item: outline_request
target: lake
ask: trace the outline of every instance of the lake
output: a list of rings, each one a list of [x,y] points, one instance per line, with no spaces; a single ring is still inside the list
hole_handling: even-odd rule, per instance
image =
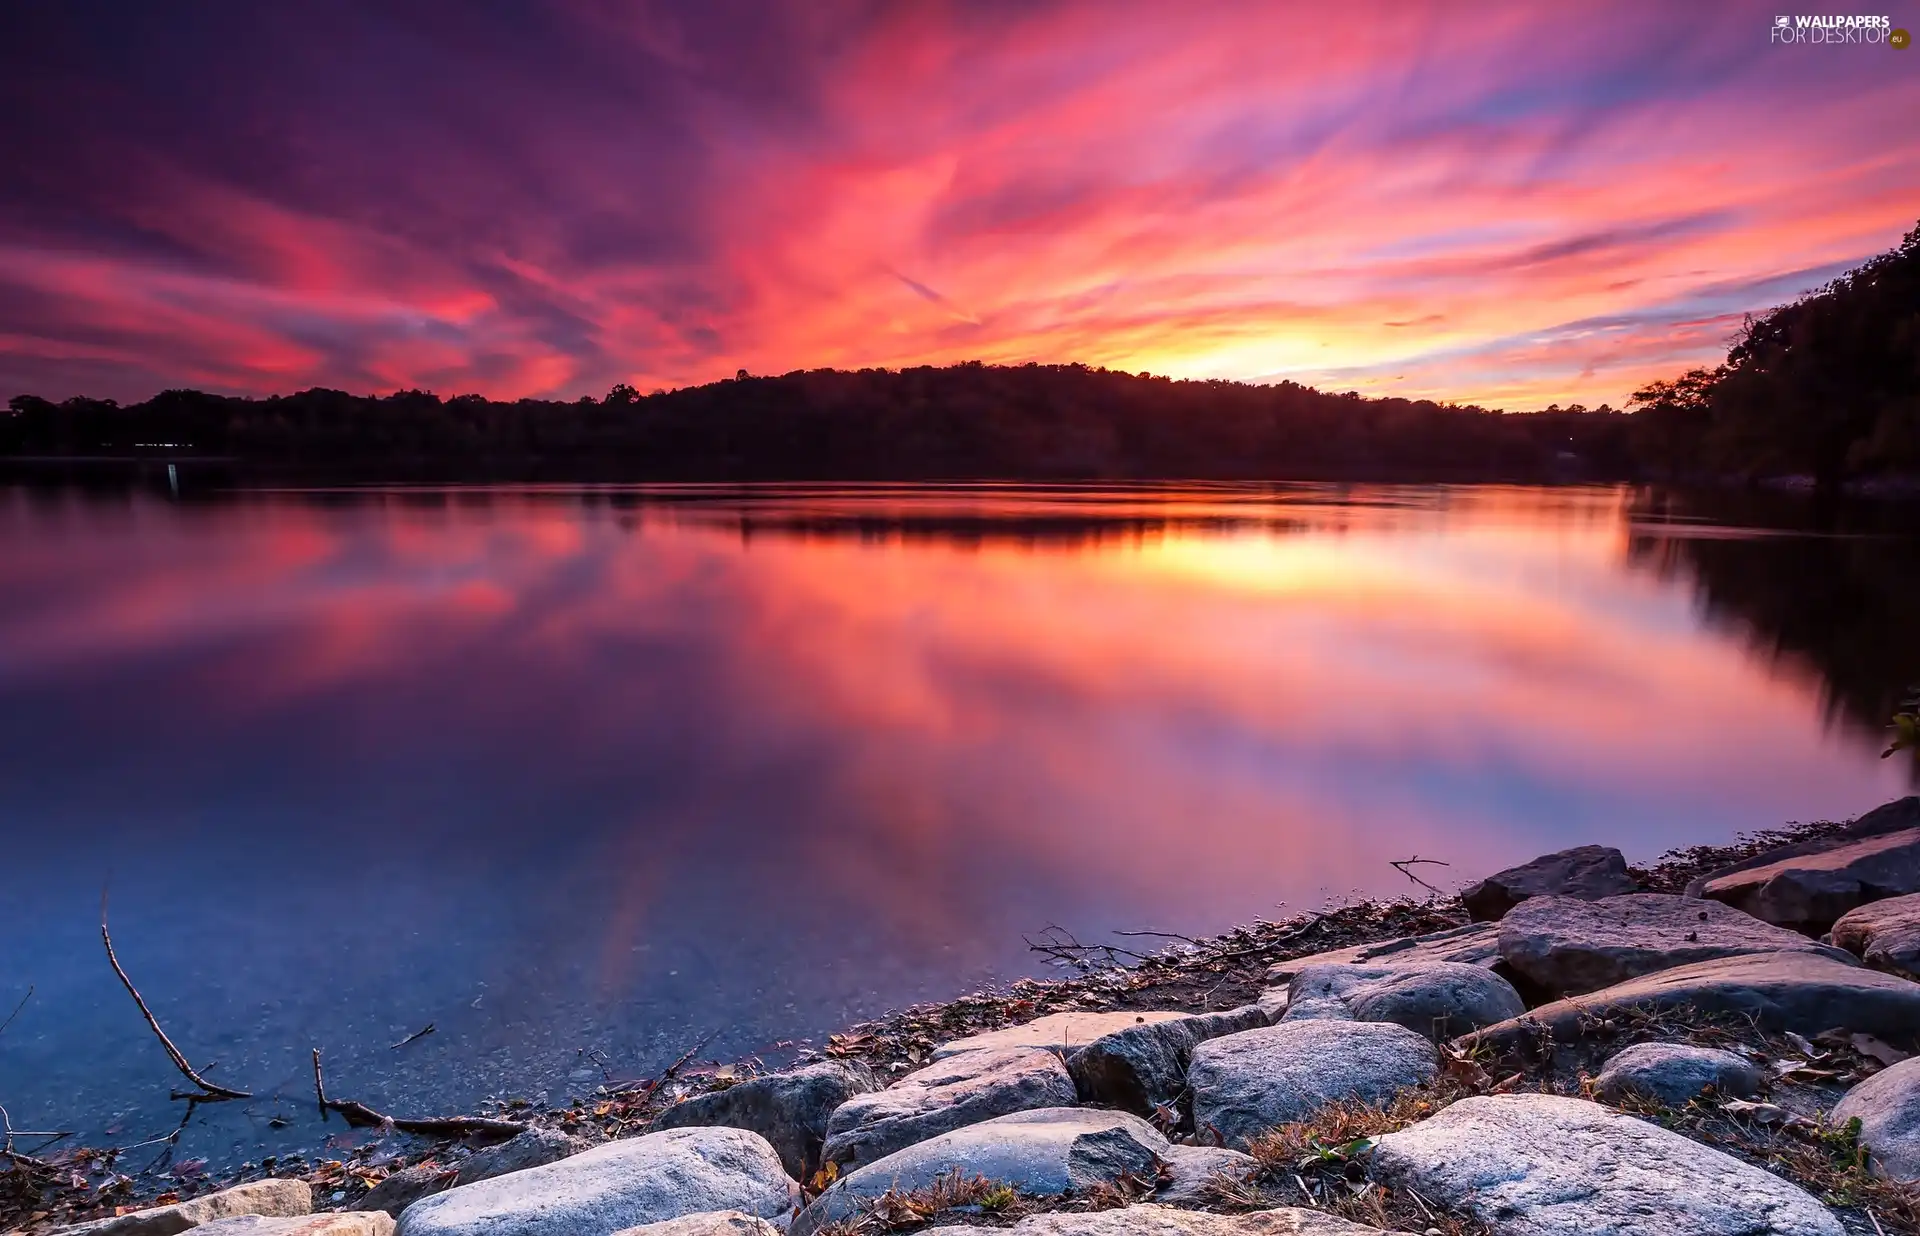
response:
[[[1920,537],[1901,507],[1817,515],[1789,498],[1586,488],[1214,486],[453,488],[186,493],[0,487],[1,1019],[33,989],[0,1041],[0,1096],[17,1128],[75,1129],[88,1144],[125,1145],[173,1128],[175,1073],[107,964],[98,933],[104,887],[119,957],[183,1052],[256,1100],[199,1108],[179,1152],[223,1163],[321,1146],[307,1053],[326,1049],[330,1089],[400,1115],[451,1112],[492,1096],[568,1097],[657,1069],[711,1030],[718,1058],[765,1051],[894,1008],[1044,971],[1021,937],[1055,923],[1089,940],[1121,927],[1201,934],[1354,895],[1419,893],[1388,860],[1430,856],[1427,878],[1450,887],[1548,850],[1594,841],[1636,860],[1786,821],[1847,817],[1909,790],[1907,768],[1878,758],[1888,706],[1919,673]]]

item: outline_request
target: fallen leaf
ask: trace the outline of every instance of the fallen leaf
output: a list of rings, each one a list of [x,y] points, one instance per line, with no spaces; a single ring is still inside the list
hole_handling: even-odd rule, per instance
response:
[[[1855,1033],[1850,1036],[1850,1042],[1854,1049],[1888,1067],[1908,1059],[1910,1054],[1899,1050],[1873,1036],[1863,1033]]]

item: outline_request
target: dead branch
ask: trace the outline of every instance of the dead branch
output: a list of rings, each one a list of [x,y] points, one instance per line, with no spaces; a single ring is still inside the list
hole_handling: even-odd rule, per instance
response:
[[[1148,961],[1148,955],[1108,944],[1082,944],[1069,932],[1055,924],[1048,924],[1036,937],[1022,935],[1030,950],[1044,956],[1054,963],[1087,972],[1102,968],[1124,968],[1123,958],[1139,961]]]
[[[0,1158],[4,1158],[21,1167],[36,1171],[53,1172],[52,1165],[41,1159],[16,1151],[13,1146],[13,1140],[16,1135],[4,1106],[0,1106]]]
[[[1205,947],[1203,941],[1182,934],[1143,929],[1131,930],[1121,930],[1117,929],[1110,933],[1116,936],[1134,938],[1143,937],[1167,939],[1179,941],[1198,947]]]
[[[405,1047],[414,1042],[435,1032],[435,1024],[430,1022],[422,1029],[391,1045],[391,1050],[398,1050]]]
[[[656,1077],[642,1081],[625,1083],[609,1089],[608,1094],[613,1095],[635,1093],[650,1094],[675,1076],[703,1048],[717,1036],[718,1031],[714,1030],[704,1035]]]
[[[34,993],[35,988],[30,984],[25,994],[4,1022],[0,1022],[0,1034],[3,1034],[16,1018]]]
[[[117,959],[108,928],[107,917],[107,892],[103,886],[101,906],[101,933],[107,956],[116,974],[135,1002],[144,1018],[178,1070],[203,1092],[197,1095],[174,1095],[202,1101],[251,1098],[250,1093],[231,1089],[208,1082],[201,1076],[167,1036]]]
[[[1438,895],[1442,895],[1442,890],[1421,878],[1410,869],[1413,866],[1423,864],[1428,865],[1451,866],[1447,861],[1419,857],[1417,854],[1407,859],[1399,860],[1390,860],[1389,865],[1398,870],[1410,880]]]
[[[350,1127],[381,1127],[426,1137],[459,1138],[472,1136],[511,1137],[527,1130],[528,1125],[517,1122],[466,1116],[412,1119],[390,1117],[357,1101],[329,1099],[324,1087],[320,1049],[312,1048],[313,1073],[317,1100],[323,1112],[333,1112],[341,1115]]]

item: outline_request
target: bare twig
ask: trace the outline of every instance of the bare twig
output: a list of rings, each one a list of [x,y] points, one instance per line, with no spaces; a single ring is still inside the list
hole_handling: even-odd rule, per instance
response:
[[[107,892],[103,886],[101,905],[101,935],[110,964],[177,1069],[203,1093],[196,1095],[175,1096],[204,1101],[213,1100],[245,1099],[251,1097],[250,1093],[219,1086],[204,1080],[164,1032],[139,992],[118,961],[109,933],[107,919]]]
[[[35,988],[30,984],[25,994],[4,1022],[0,1022],[0,1034],[3,1034],[16,1018],[34,993]]]
[[[1111,945],[1101,944],[1082,944],[1069,932],[1055,924],[1049,924],[1036,936],[1022,936],[1030,949],[1048,958],[1056,964],[1068,966],[1087,972],[1100,968],[1121,968],[1124,964],[1121,957],[1143,962],[1148,959],[1147,955]]]
[[[1136,930],[1120,930],[1116,929],[1111,934],[1122,937],[1146,937],[1176,940],[1200,947],[1204,947],[1203,942],[1192,937],[1177,933],[1166,932],[1142,929]]]
[[[467,1116],[413,1119],[391,1117],[357,1101],[329,1099],[324,1087],[320,1048],[311,1049],[316,1097],[322,1111],[340,1114],[351,1127],[381,1127],[427,1137],[455,1138],[482,1135],[496,1137],[511,1137],[525,1131],[530,1126],[517,1122]]]
[[[45,1161],[17,1151],[13,1147],[13,1140],[16,1135],[4,1106],[0,1106],[0,1158],[5,1158],[19,1166],[32,1170],[50,1172],[54,1169]]]
[[[435,1024],[430,1022],[422,1029],[391,1045],[391,1050],[398,1050],[405,1047],[414,1042],[435,1032]]]
[[[716,1029],[704,1035],[656,1077],[636,1082],[630,1082],[609,1089],[608,1094],[651,1093],[670,1080],[702,1049],[719,1033]]]
[[[1417,854],[1407,859],[1401,860],[1390,860],[1389,865],[1398,870],[1410,880],[1436,894],[1441,894],[1442,890],[1423,879],[1411,870],[1412,866],[1422,864],[1444,866],[1451,866],[1446,861],[1420,857]]]

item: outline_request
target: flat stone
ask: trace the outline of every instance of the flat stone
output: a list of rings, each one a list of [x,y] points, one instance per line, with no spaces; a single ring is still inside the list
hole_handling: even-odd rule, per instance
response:
[[[1430,1079],[1437,1071],[1436,1049],[1424,1036],[1396,1024],[1302,1019],[1211,1039],[1195,1047],[1188,1073],[1196,1129],[1201,1137],[1217,1137],[1233,1148],[1244,1149],[1253,1138],[1278,1125],[1305,1120],[1329,1103],[1346,1100],[1382,1103],[1402,1089]]]
[[[1186,1071],[1196,1044],[1221,1035],[1271,1025],[1275,1017],[1266,1009],[1255,1005],[1227,1011],[1137,1024],[1099,1038],[1073,1056],[1068,1066],[1082,1102],[1113,1106],[1149,1117],[1156,1109],[1171,1106],[1186,1087]]]
[[[951,1041],[937,1047],[929,1057],[935,1062],[965,1051],[1014,1047],[1041,1047],[1067,1057],[1099,1038],[1132,1025],[1181,1018],[1189,1014],[1167,1011],[1113,1012],[1076,1011],[1050,1014],[1026,1023]]]
[[[793,1223],[790,1236],[810,1236],[819,1226],[858,1214],[867,1203],[893,1189],[906,1193],[929,1186],[939,1177],[955,1172],[967,1179],[981,1177],[1029,1196],[1057,1196],[1112,1182],[1124,1175],[1152,1184],[1171,1145],[1151,1124],[1129,1113],[1075,1108],[1056,1108],[1021,1112],[970,1125],[915,1144],[843,1176],[803,1210]]]
[[[1541,856],[1521,865],[1501,871],[1464,890],[1459,896],[1473,922],[1499,921],[1515,906],[1533,897],[1560,896],[1589,900],[1633,892],[1639,887],[1630,875],[1620,850],[1589,844]]]
[[[397,1218],[411,1203],[453,1186],[457,1172],[453,1169],[432,1162],[408,1167],[392,1173],[347,1208],[354,1211],[383,1211]]]
[[[1526,1006],[1518,992],[1500,976],[1483,967],[1454,963],[1434,963],[1413,968],[1340,965],[1316,966],[1300,972],[1291,983],[1285,1020],[1329,1019],[1396,1023],[1438,1042],[1524,1014]]]
[[[928,1236],[990,1231],[1016,1236],[1378,1236],[1380,1229],[1343,1220],[1316,1210],[1286,1208],[1229,1215],[1144,1203],[1122,1208],[1093,1212],[1055,1212],[1028,1216],[1007,1228],[985,1229],[957,1225],[932,1228]]]
[[[1746,954],[1794,952],[1824,955],[1850,962],[1845,953],[1722,904],[1672,895],[1647,893],[1588,900],[1544,896],[1524,902],[1501,920],[1499,938],[1501,954],[1513,972],[1551,996],[1576,995],[1615,985],[1639,976],[1714,958]]]
[[[829,1120],[834,1111],[853,1097],[871,1092],[877,1087],[868,1069],[830,1060],[744,1081],[718,1092],[693,1096],[665,1110],[651,1125],[655,1129],[701,1126],[727,1126],[747,1129],[762,1135],[774,1146],[789,1174],[804,1181],[820,1169]]]
[[[396,1227],[394,1218],[383,1211],[376,1210],[371,1212],[353,1211],[277,1217],[249,1214],[209,1222],[194,1229],[208,1236],[392,1236]]]
[[[1814,1035],[1837,1027],[1867,1033],[1906,1049],[1920,1036],[1920,984],[1814,953],[1782,953],[1718,958],[1651,974],[1596,992],[1543,1005],[1520,1017],[1465,1036],[1463,1043],[1505,1050],[1535,1045],[1544,1033],[1563,1043],[1581,1040],[1591,1026],[1629,1010],[1697,1012],[1751,1018],[1764,1029]]]
[[[695,1213],[730,1210],[772,1219],[786,1215],[799,1198],[799,1185],[788,1177],[770,1143],[750,1131],[717,1127],[674,1129],[606,1143],[569,1158],[452,1189],[414,1202],[400,1216],[398,1236],[593,1236]]]
[[[500,1144],[476,1153],[458,1164],[454,1185],[464,1185],[561,1160],[588,1149],[590,1144],[583,1139],[545,1128],[530,1128]]]
[[[50,1236],[168,1236],[205,1224],[242,1215],[289,1217],[312,1213],[312,1189],[302,1180],[270,1179],[245,1184],[178,1203],[56,1229]]]
[[[1845,1236],[1839,1221],[1812,1196],[1768,1172],[1668,1130],[1581,1099],[1531,1094],[1473,1097],[1456,1102],[1425,1121],[1378,1139],[1371,1158],[1377,1178],[1417,1190],[1428,1202],[1469,1212],[1497,1236]]]
[[[1641,1043],[1627,1048],[1610,1058],[1594,1081],[1597,1094],[1614,1103],[1635,1095],[1679,1107],[1711,1090],[1719,1096],[1744,1097],[1758,1092],[1763,1079],[1760,1068],[1732,1052],[1686,1044],[1664,1043]]]
[[[1859,905],[1920,892],[1920,827],[1863,838],[1813,854],[1783,859],[1707,880],[1701,890],[1703,897],[1732,905],[1769,922],[1806,931],[1822,931]]]
[[[1344,964],[1386,966],[1409,968],[1440,962],[1492,967],[1500,962],[1497,923],[1473,923],[1441,931],[1314,954],[1276,963],[1268,968],[1265,981],[1271,986],[1285,987],[1303,970],[1318,965]]]
[[[1250,1155],[1224,1147],[1175,1145],[1163,1154],[1162,1182],[1154,1194],[1156,1200],[1169,1203],[1204,1204],[1214,1200],[1211,1194],[1215,1185],[1223,1181],[1246,1182],[1260,1171],[1259,1163]]]
[[[762,1218],[731,1210],[688,1215],[673,1219],[623,1229],[613,1236],[779,1236],[779,1229]]]
[[[905,1075],[885,1090],[855,1096],[831,1113],[822,1155],[824,1161],[838,1164],[842,1170],[868,1164],[913,1144],[960,1127],[1020,1111],[1073,1106],[1078,1100],[1075,1083],[1058,1054],[1041,1048],[1021,1047],[968,1051]]]
[[[1920,892],[1873,902],[1848,912],[1834,924],[1830,937],[1833,944],[1859,956],[1868,966],[1920,980]]]
[[[1814,854],[1846,845],[1857,839],[1920,828],[1920,796],[1909,796],[1882,805],[1850,822],[1833,834],[1777,847],[1734,863],[1691,881],[1685,891],[1687,897],[1700,897],[1707,881],[1779,862],[1783,859]]]
[[[1897,1063],[1855,1085],[1835,1107],[1829,1120],[1838,1127],[1857,1117],[1861,1120],[1860,1143],[1867,1147],[1869,1167],[1878,1175],[1904,1181],[1920,1181],[1920,1056]]]

